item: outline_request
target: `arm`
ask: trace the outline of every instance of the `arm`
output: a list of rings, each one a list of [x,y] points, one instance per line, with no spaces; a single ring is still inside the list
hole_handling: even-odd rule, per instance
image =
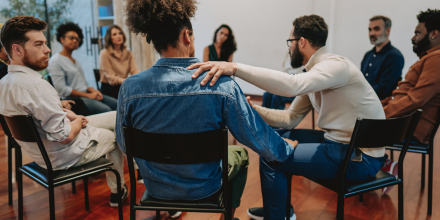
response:
[[[66,85],[65,77],[65,73],[60,64],[58,60],[53,60],[50,64],[48,68],[48,72],[49,72],[52,79],[52,81],[56,90],[61,97],[67,97],[71,95],[73,88],[70,87]]]
[[[225,106],[223,108],[223,120],[234,137],[241,143],[247,146],[256,152],[261,156],[271,161],[283,161],[293,153],[293,147],[283,139],[269,126],[263,120],[252,107],[248,104],[244,95],[237,85],[232,81],[229,83],[234,83],[233,87],[232,96],[225,96],[226,102]]]
[[[81,118],[79,117],[76,118],[76,119],[69,123],[69,124],[71,128],[70,132],[66,139],[60,142],[60,143],[65,144],[67,144],[71,142],[80,132],[82,128],[82,123],[83,123]]]
[[[131,75],[137,74],[137,73],[141,72],[138,68],[136,64],[135,60],[131,52],[129,50],[130,56],[130,71],[129,71]]]
[[[390,100],[388,104],[384,108],[385,113],[387,118],[398,116],[405,114],[414,110],[420,108],[433,97],[439,93],[440,93],[440,75],[438,72],[440,68],[440,63],[437,61],[440,60],[440,55],[436,55],[429,59],[425,60],[422,71],[419,77],[417,84],[407,92],[407,95],[397,100],[395,99]]]
[[[110,85],[120,85],[125,79],[116,75],[111,66],[110,55],[106,51],[102,51],[99,57],[100,71],[107,80]]]
[[[308,96],[306,95],[296,97],[292,104],[288,110],[280,110],[270,109],[260,106],[256,106],[256,109],[259,114],[264,120],[268,125],[285,129],[292,129],[296,127],[303,119],[313,107]]]
[[[232,62],[233,58],[233,54],[232,53],[228,59],[228,62]]]
[[[117,112],[115,130],[116,135],[116,139],[118,143],[119,146],[124,153],[126,153],[125,141],[123,129],[124,126],[130,126],[131,124],[127,116],[126,115],[124,101],[124,84],[122,84],[120,90],[118,97]]]
[[[207,45],[204,49],[203,56],[203,62],[208,62],[209,60],[209,48]]]
[[[397,54],[390,54],[386,59],[383,64],[381,68],[382,72],[378,83],[372,87],[378,96],[383,98],[386,94],[390,94],[394,88],[393,88],[396,84],[397,81],[402,74],[402,70],[404,65],[404,61],[403,57]]]

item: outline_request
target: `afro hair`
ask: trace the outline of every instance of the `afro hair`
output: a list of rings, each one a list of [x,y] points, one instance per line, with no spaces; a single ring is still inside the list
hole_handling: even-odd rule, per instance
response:
[[[440,10],[436,9],[428,9],[428,10],[424,12],[422,10],[418,16],[417,14],[417,18],[419,22],[420,23],[424,22],[428,33],[429,33],[434,30],[440,31]]]
[[[72,31],[76,32],[78,35],[81,41],[79,43],[79,47],[83,44],[84,40],[83,42],[84,37],[82,31],[82,29],[76,24],[72,22],[68,22],[61,24],[57,29],[57,33],[56,35],[57,41],[61,43],[61,38],[64,37],[67,32]]]

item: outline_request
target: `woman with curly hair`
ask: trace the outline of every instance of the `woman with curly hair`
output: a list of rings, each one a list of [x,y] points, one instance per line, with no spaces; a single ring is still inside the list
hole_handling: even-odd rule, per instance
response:
[[[60,25],[57,29],[57,40],[62,44],[63,48],[61,52],[57,53],[50,58],[48,70],[53,82],[55,88],[61,98],[79,97],[84,102],[91,114],[96,114],[116,110],[117,104],[117,100],[109,96],[103,94],[99,91],[88,85],[85,78],[84,72],[80,63],[75,59],[72,56],[73,51],[78,49],[82,45],[84,36],[80,27],[76,23],[68,22]]]
[[[233,54],[237,49],[235,39],[231,28],[227,24],[223,24],[218,28],[217,28],[214,34],[213,42],[214,43],[204,48],[203,62],[211,61],[223,61],[232,62],[233,58]]]
[[[126,36],[122,29],[117,25],[111,25],[107,30],[104,38],[105,42],[105,49],[102,50],[99,57],[100,69],[100,74],[101,76],[100,81],[102,84],[100,91],[104,94],[110,96],[117,99],[119,91],[120,86],[125,79],[130,76],[140,72],[136,65],[134,58],[131,52],[127,50],[125,44],[126,40]]]

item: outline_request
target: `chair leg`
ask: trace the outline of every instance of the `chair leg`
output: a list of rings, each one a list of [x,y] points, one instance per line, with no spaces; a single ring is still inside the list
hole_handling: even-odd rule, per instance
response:
[[[16,177],[17,182],[18,198],[18,212],[19,220],[23,220],[23,213],[24,215],[23,206],[23,191],[22,176],[21,172],[17,172],[19,173]]]
[[[84,187],[84,191],[85,205],[85,210],[88,211],[89,211],[89,201],[88,186],[88,177],[86,177],[83,179],[84,185],[83,183]]]
[[[156,210],[156,220],[160,220],[160,210]]]
[[[359,194],[359,202],[363,202],[363,198],[364,194],[362,193],[363,194]]]
[[[116,177],[117,185],[117,194],[119,195],[118,198],[118,208],[119,220],[123,220],[123,216],[122,201],[122,191],[121,178],[118,172],[114,169],[109,168],[111,169],[107,170],[110,171],[114,173]]]
[[[8,203],[11,207],[13,199],[12,178],[12,149],[11,142],[12,141],[8,140]]]
[[[72,194],[76,194],[76,185],[75,181],[72,181]]]
[[[335,217],[339,220],[343,220],[344,218],[344,207],[345,199],[343,194],[342,193],[338,193],[338,197],[337,212],[337,217]]]
[[[424,189],[425,187],[425,171],[426,173],[425,169],[426,159],[425,161],[426,156],[425,154],[421,154],[422,156],[422,161],[421,168],[422,166],[421,177],[421,189]]]
[[[404,220],[404,206],[403,189],[403,182],[400,182],[398,185],[398,220]]]
[[[428,179],[428,211],[427,213],[430,217],[432,214],[432,203],[433,185],[433,152],[431,149],[431,152],[429,154]]]
[[[55,220],[55,209],[54,192],[54,188],[53,186],[49,186],[48,191],[49,189],[49,202],[50,216],[50,220]]]
[[[292,177],[291,175],[287,175],[287,192],[286,209],[286,219],[290,219],[290,214],[291,198],[291,185]]]
[[[394,162],[394,151],[392,150],[390,150],[390,160],[393,160]]]

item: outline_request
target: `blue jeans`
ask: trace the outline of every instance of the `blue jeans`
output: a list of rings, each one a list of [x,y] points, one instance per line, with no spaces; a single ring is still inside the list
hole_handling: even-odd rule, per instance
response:
[[[290,103],[296,98],[294,97],[285,97],[272,94],[268,92],[263,93],[263,97],[262,106],[267,108],[283,110],[285,109],[285,105],[286,103]]]
[[[323,131],[301,129],[294,129],[292,130],[278,130],[278,133],[283,137],[293,140],[298,140],[299,143],[292,154],[283,162],[272,162],[260,157],[260,173],[264,210],[264,218],[273,220],[284,219],[286,215],[285,212],[287,192],[287,175],[294,175],[304,176],[308,178],[325,179],[333,179],[335,178],[340,165],[343,161],[349,144],[343,144],[331,141],[325,139]],[[379,170],[381,165],[385,157],[375,158],[362,153],[362,162],[350,162],[346,175],[346,180],[367,180],[373,178]]]
[[[97,100],[84,97],[81,97],[82,100],[89,110],[91,114],[97,114],[115,110],[117,110],[117,99],[114,98],[106,95],[103,95],[103,99],[99,101]]]

